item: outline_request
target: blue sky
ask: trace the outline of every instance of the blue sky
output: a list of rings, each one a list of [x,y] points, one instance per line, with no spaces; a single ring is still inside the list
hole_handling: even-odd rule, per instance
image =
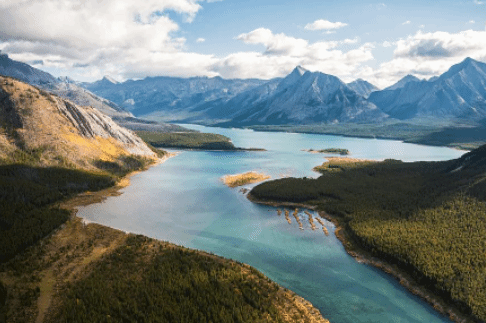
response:
[[[176,0],[87,0],[83,2],[59,0],[3,0],[0,4],[0,49],[16,59],[32,64],[57,76],[66,75],[78,80],[91,81],[109,75],[119,80],[159,75],[182,76],[221,76],[225,78],[244,78],[253,77],[267,79],[284,76],[298,64],[310,70],[333,74],[348,82],[358,78],[363,78],[381,87],[387,86],[407,74],[413,74],[421,78],[428,78],[441,73],[468,56],[486,63],[486,4],[478,0],[447,1],[318,1],[222,0],[218,1]]]

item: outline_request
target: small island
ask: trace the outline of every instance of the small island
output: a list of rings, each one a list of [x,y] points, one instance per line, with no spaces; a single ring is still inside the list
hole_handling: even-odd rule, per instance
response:
[[[349,155],[350,153],[348,149],[338,148],[325,148],[327,149],[323,149],[317,150],[312,149],[304,150],[312,153],[317,153],[334,154],[345,155]]]
[[[244,173],[233,175],[227,175],[222,178],[223,182],[228,186],[233,188],[247,184],[255,183],[263,181],[270,178],[270,176],[252,171]]]

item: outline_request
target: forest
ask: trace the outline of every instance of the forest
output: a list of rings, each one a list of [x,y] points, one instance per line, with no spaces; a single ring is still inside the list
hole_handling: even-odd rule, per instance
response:
[[[263,183],[255,187],[250,194],[257,200],[304,203],[313,205],[337,219],[354,245],[367,250],[376,256],[407,271],[420,283],[444,298],[467,314],[471,314],[477,320],[486,321],[486,233],[486,145],[464,155],[460,159],[443,162],[422,162],[406,163],[394,160],[386,160],[382,162],[371,162],[334,165],[329,163],[317,168],[323,174],[317,179],[286,178]]]
[[[297,311],[293,313],[284,309],[288,300],[283,288],[272,282],[262,274],[249,266],[196,251],[153,240],[143,236],[130,235],[124,244],[116,249],[102,261],[96,263],[85,277],[66,286],[60,302],[53,312],[47,317],[46,322],[225,322],[311,322],[310,318]]]
[[[338,124],[306,125],[265,125],[251,126],[250,128],[260,131],[272,131],[323,134],[348,136],[354,137],[390,139],[402,140],[408,142],[429,145],[454,147],[462,149],[475,149],[486,143],[486,119],[474,127],[466,125],[447,126],[430,120],[432,122],[419,124],[400,122],[385,122],[382,124],[362,124],[358,123]]]
[[[215,150],[237,150],[229,138],[218,134],[194,132],[180,133],[165,133],[157,132],[137,131],[137,133],[144,141],[157,148],[173,148],[192,149]]]
[[[69,218],[71,212],[59,208],[55,204],[84,191],[95,191],[113,186],[117,179],[134,170],[140,170],[147,166],[150,160],[137,156],[121,156],[119,160],[111,162],[98,160],[93,162],[100,170],[89,171],[60,167],[47,167],[35,166],[35,162],[25,162],[21,164],[11,164],[4,162],[0,167],[0,222],[0,263],[4,262],[50,233]],[[31,154],[25,154],[31,158]]]

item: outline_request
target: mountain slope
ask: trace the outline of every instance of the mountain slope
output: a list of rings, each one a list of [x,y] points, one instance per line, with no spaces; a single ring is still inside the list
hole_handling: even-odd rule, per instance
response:
[[[371,93],[379,90],[379,88],[370,83],[366,81],[361,79],[358,79],[352,82],[348,83],[347,82],[347,86],[363,97],[368,98]]]
[[[476,122],[486,117],[486,64],[467,58],[462,62],[453,66],[445,73],[431,81],[414,81],[405,83],[402,87],[375,92],[370,95],[369,100],[391,116],[398,119],[427,118],[436,118],[442,120],[461,120],[469,122]]]
[[[47,165],[69,163],[85,168],[91,168],[92,160],[101,160],[112,161],[121,156],[126,156],[133,154],[150,157],[154,157],[154,153],[138,136],[126,129],[119,126],[107,116],[92,107],[80,107],[71,102],[14,79],[0,76],[0,144],[5,158],[9,157],[8,152],[37,152],[39,163]]]
[[[403,88],[407,83],[414,82],[418,82],[422,81],[418,78],[414,76],[409,74],[410,75],[407,75],[394,84],[384,89],[385,90],[395,90],[401,88]]]
[[[231,125],[274,124],[299,124],[355,122],[372,122],[384,120],[387,116],[374,105],[366,101],[366,99],[358,94],[336,77],[318,72],[309,72],[297,67],[293,72],[279,82],[274,81],[258,88],[247,91],[236,96],[225,104],[226,111],[237,111],[228,116]]]
[[[38,84],[57,83],[57,79],[50,74],[37,69],[30,66],[30,65],[12,60],[8,56],[8,55],[0,52],[0,75],[10,76],[31,84]]]
[[[173,77],[148,77],[142,80],[131,80],[121,83],[114,83],[106,78],[93,83],[86,83],[82,85],[89,90],[122,106],[137,116],[151,115],[155,114],[164,119],[171,120],[179,120],[204,114],[205,110],[209,108],[208,103],[225,102],[238,93],[265,83],[265,81],[253,79],[243,80],[226,80],[219,77],[210,78],[206,77],[179,78]]]

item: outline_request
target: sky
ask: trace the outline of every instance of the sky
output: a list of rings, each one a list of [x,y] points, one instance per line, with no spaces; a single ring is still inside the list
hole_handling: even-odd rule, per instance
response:
[[[335,75],[345,82],[361,78],[382,88],[392,84],[409,73],[423,79],[439,75],[467,57],[486,62],[486,0],[389,1],[309,0],[99,0],[0,0],[0,50],[13,59],[25,62],[56,76],[68,76],[79,81],[94,81],[108,75],[119,81],[155,76],[177,76],[182,77],[201,76],[231,78],[253,78],[268,79],[285,76],[299,65],[309,70]]]

